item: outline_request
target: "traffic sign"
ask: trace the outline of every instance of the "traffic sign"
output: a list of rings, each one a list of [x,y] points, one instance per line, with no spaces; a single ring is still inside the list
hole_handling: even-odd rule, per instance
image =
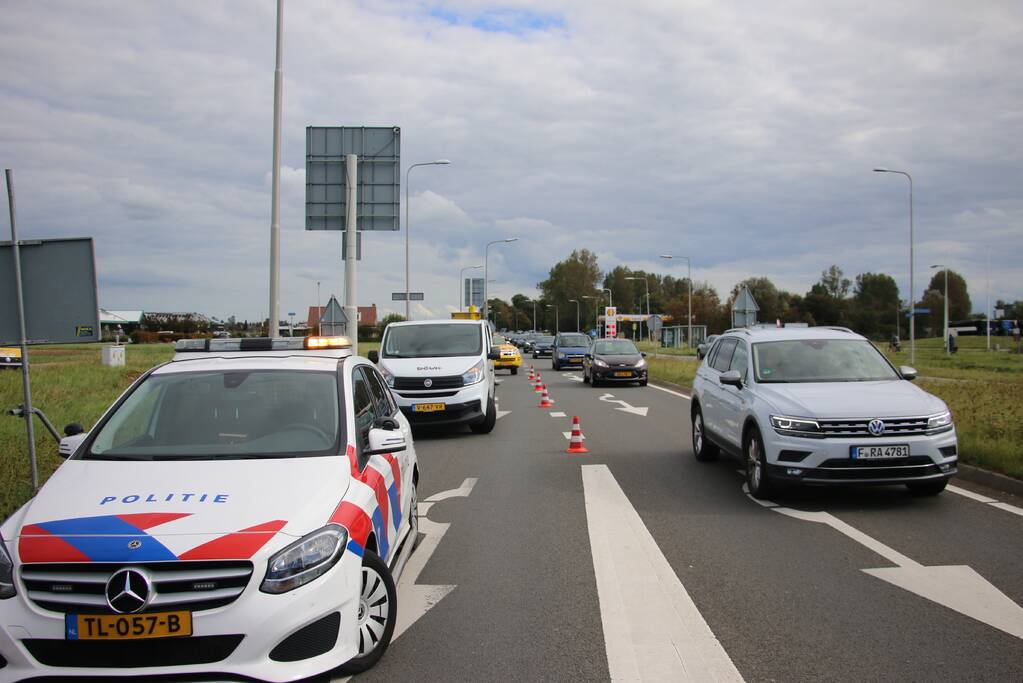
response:
[[[915,309],[914,310],[914,314],[929,314],[931,309],[927,308],[917,308]]]
[[[409,292],[409,301],[424,301],[424,292]],[[405,301],[406,292],[392,292],[392,301]]]

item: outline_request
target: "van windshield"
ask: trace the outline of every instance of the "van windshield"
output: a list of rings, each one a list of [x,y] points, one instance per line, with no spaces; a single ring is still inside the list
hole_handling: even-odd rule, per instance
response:
[[[477,356],[482,353],[482,331],[480,325],[460,324],[444,324],[394,326],[388,327],[381,351],[381,356],[391,358],[421,358]]]

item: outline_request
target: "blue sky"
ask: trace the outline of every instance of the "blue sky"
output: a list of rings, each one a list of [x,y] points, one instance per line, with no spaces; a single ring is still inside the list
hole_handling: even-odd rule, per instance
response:
[[[864,271],[887,272],[908,289],[908,193],[904,177],[871,173],[876,165],[908,170],[915,178],[917,297],[933,263],[946,263],[967,277],[975,307],[982,308],[989,256],[992,298],[1023,299],[1020,258],[1023,253],[1023,79],[1023,6],[1012,2],[959,3],[675,2],[357,2],[313,0],[286,3],[282,180],[282,311],[304,311],[321,294],[343,293],[339,234],[303,231],[305,126],[314,125],[401,125],[403,165],[447,157],[450,166],[416,168],[411,175],[412,290],[427,293],[416,315],[443,316],[456,305],[458,268],[480,263],[485,242],[512,235],[520,241],[490,250],[493,295],[532,294],[553,263],[581,246],[596,252],[604,269],[620,265],[683,276],[685,263],[660,261],[663,252],[691,255],[696,279],[710,281],[724,296],[740,278],[764,275],[790,291],[805,292],[833,262],[851,276]],[[199,311],[217,316],[264,317],[267,310],[275,6],[272,1],[93,2],[46,1],[5,4],[0,25],[0,165],[16,169],[21,233],[32,238],[91,235],[96,238],[101,304],[108,308]],[[359,302],[393,310],[389,292],[404,290],[404,231],[366,234],[359,278]]]

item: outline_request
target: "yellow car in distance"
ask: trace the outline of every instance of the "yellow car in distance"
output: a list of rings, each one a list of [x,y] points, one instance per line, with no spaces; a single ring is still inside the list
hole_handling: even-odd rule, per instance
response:
[[[521,355],[518,349],[506,339],[496,334],[493,338],[493,348],[500,350],[500,358],[494,361],[494,369],[509,369],[512,375],[516,375],[521,364]]]
[[[22,364],[22,358],[21,349],[18,347],[0,347],[0,368],[7,367],[20,368]]]

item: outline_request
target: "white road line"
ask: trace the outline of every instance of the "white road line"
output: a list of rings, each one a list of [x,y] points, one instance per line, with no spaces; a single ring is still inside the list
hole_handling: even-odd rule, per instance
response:
[[[582,466],[586,514],[611,681],[663,680],[668,681],[743,681],[731,659],[711,630],[627,497],[605,464]]]
[[[969,490],[965,489],[950,484],[946,486],[946,490],[982,503],[987,504],[1005,511],[1018,515],[1023,516],[1023,508],[1022,508],[987,497]]]
[[[566,413],[560,411],[557,411],[549,413],[549,416],[553,418],[557,417],[558,418],[562,418],[566,417]]]
[[[691,397],[685,394],[669,389],[653,384],[648,384],[649,387],[687,400],[691,400]]]

